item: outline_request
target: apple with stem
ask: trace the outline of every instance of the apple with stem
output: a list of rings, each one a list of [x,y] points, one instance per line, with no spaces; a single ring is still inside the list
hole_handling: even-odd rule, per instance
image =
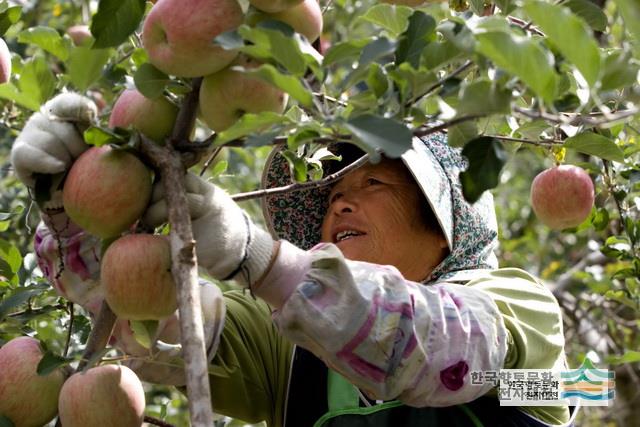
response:
[[[164,73],[181,77],[196,77],[211,74],[227,66],[237,55],[236,51],[224,49],[213,41],[216,36],[236,28],[243,23],[244,14],[237,0],[159,0],[152,8],[145,20],[142,32],[142,42],[151,63]]]
[[[261,63],[245,56],[240,56],[230,67],[205,77],[202,83],[199,96],[199,104],[201,117],[208,127],[217,132],[221,132],[231,126],[246,113],[257,113],[268,111],[283,113],[288,100],[288,95],[278,88],[259,78],[248,75],[233,67],[238,66],[247,69],[260,67]]]
[[[589,215],[594,203],[594,188],[591,178],[582,168],[572,165],[561,165],[547,169],[536,176],[532,182],[530,195],[531,205],[536,215],[544,224],[553,229],[563,229],[580,225]]]

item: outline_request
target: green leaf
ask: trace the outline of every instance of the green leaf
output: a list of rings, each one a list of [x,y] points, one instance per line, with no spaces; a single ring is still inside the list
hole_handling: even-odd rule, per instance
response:
[[[94,49],[80,46],[75,48],[71,51],[68,63],[68,73],[72,83],[78,90],[83,91],[100,78],[103,68],[109,59],[111,50],[107,49]]]
[[[10,296],[3,299],[0,303],[0,320],[4,319],[11,311],[28,301],[31,298],[39,295],[49,289],[49,287],[45,285],[34,285],[36,286],[20,287]]]
[[[631,52],[618,49],[612,51],[605,57],[603,67],[603,74],[601,78],[601,85],[600,90],[605,91],[635,85],[640,66],[632,58]]]
[[[403,124],[393,119],[385,118],[371,114],[366,114],[350,119],[345,125],[349,130],[368,150],[372,155],[378,150],[382,151],[386,156],[393,158],[398,158],[411,147],[413,135],[411,131]]]
[[[307,165],[303,158],[298,157],[295,153],[289,150],[283,150],[282,154],[288,161],[290,165],[291,171],[293,172],[293,176],[296,182],[305,182],[308,180],[307,169]]]
[[[485,3],[484,0],[469,0],[469,4],[472,11],[477,15],[482,16],[484,12],[484,7]]]
[[[457,58],[461,55],[462,51],[456,47],[457,46],[447,39],[443,41],[430,42],[423,51],[423,64],[429,69],[433,69],[442,65],[445,65]]]
[[[251,27],[244,25],[238,28],[238,33],[249,43],[238,49],[242,52],[259,59],[268,60],[272,59],[281,65],[292,74],[299,77],[303,77],[309,67],[314,68],[320,63],[321,57],[313,47],[309,44],[307,40],[294,33],[289,29],[289,34],[280,29],[281,23],[276,21],[265,21],[260,23],[257,27]],[[275,29],[264,25],[274,25],[279,24]],[[217,43],[218,38],[214,39]]]
[[[54,93],[56,84],[56,80],[46,60],[40,55],[36,55],[27,61],[24,65],[18,83],[20,91],[25,96],[41,105],[45,103]]]
[[[4,260],[7,264],[10,270],[6,271],[0,271],[0,276],[10,277],[16,274],[19,270],[22,264],[22,256],[19,250],[15,245],[8,241],[0,238],[0,258]]]
[[[602,135],[589,131],[585,131],[567,139],[564,144],[565,148],[570,149],[607,160],[623,163],[625,162],[624,155],[620,147],[617,146],[613,140]]]
[[[380,64],[376,63],[372,63],[369,67],[369,70],[366,81],[367,85],[376,97],[376,98],[380,98],[387,92],[389,85],[388,79],[384,68]]]
[[[245,113],[234,125],[220,133],[216,137],[214,145],[217,146],[223,145],[229,142],[255,132],[259,132],[275,124],[284,122],[287,120],[285,116],[272,112],[264,112],[257,114]]]
[[[463,87],[460,94],[460,101],[457,107],[458,115],[471,115],[478,114],[483,115],[501,113],[508,114],[510,111],[511,91],[505,88],[498,86],[495,82],[479,79]]]
[[[532,121],[521,124],[521,126],[514,131],[514,134],[519,134],[521,137],[536,140],[540,139],[540,138],[544,132],[551,128],[551,125],[547,122],[543,120],[532,120]]]
[[[44,354],[37,367],[37,374],[40,376],[45,376],[53,372],[57,369],[70,363],[73,359],[68,359],[54,354],[47,350]]]
[[[464,197],[468,202],[473,203],[479,199],[484,191],[496,187],[499,181],[499,176],[507,158],[506,154],[501,144],[497,139],[489,137],[480,137],[469,142],[462,151],[462,155],[468,160],[469,166],[465,171],[460,173],[460,177],[462,184]]]
[[[451,147],[462,147],[468,142],[472,140],[478,136],[478,128],[476,122],[472,121],[467,121],[451,127],[448,130],[448,135],[447,139],[448,143]]]
[[[303,85],[299,78],[290,75],[286,75],[277,70],[272,64],[264,64],[256,69],[247,69],[241,70],[246,74],[260,78],[281,89],[306,107],[311,107],[313,103],[313,96],[309,90]]]
[[[109,144],[113,144],[120,145],[126,142],[124,136],[110,129],[92,126],[83,133],[83,136],[86,143],[93,146],[100,147]]]
[[[94,47],[97,48],[116,47],[125,42],[128,38],[138,27],[141,21],[145,11],[145,0],[100,0],[97,13],[93,17],[91,25],[91,32],[95,38]]]
[[[547,39],[561,52],[563,56],[576,66],[590,87],[594,87],[599,78],[601,61],[600,55],[597,43],[593,37],[589,28],[584,21],[572,13],[568,8],[541,1],[534,0],[525,2],[524,9],[533,20],[535,25],[539,26],[546,35]]]
[[[396,54],[396,64],[407,62],[417,69],[420,65],[421,56],[424,49],[430,41],[435,32],[436,22],[434,18],[420,11],[416,11],[411,16],[409,20],[409,25],[406,31],[401,35]]]
[[[491,60],[499,67],[511,74],[516,76],[531,88],[533,92],[550,104],[555,97],[556,91],[556,76],[551,55],[545,52],[535,40],[500,31],[484,32],[480,29],[477,35],[477,51]]]
[[[607,16],[600,7],[591,1],[587,0],[568,0],[562,4],[572,10],[572,12],[586,21],[593,30],[604,32],[607,26]]]
[[[499,8],[501,12],[502,15],[507,15],[511,13],[516,7],[516,2],[512,0],[496,0],[495,3]]]
[[[640,5],[638,0],[614,0],[624,21],[626,29],[631,35],[636,46],[640,45]]]
[[[12,7],[4,8],[0,13],[0,36],[4,35],[9,28],[14,24],[18,22],[21,16],[22,10],[22,6],[14,6]]]
[[[335,44],[327,52],[323,60],[323,65],[327,67],[343,61],[355,61],[361,54],[363,48],[367,45],[372,42],[372,38],[365,38],[367,39],[352,40]]]
[[[146,97],[152,99],[162,96],[164,89],[171,80],[166,74],[156,68],[156,67],[149,63],[143,63],[138,69],[134,75],[134,82],[137,89],[141,93]]]
[[[26,94],[22,92],[12,83],[8,82],[0,85],[0,98],[9,100],[15,102],[19,105],[32,111],[39,111],[41,104],[38,100],[32,98]]]
[[[612,356],[607,359],[607,362],[616,365],[628,363],[635,363],[640,362],[640,351],[628,350],[621,356]]]
[[[137,342],[142,346],[147,349],[149,349],[153,346],[153,342],[155,338],[159,322],[155,320],[138,321],[130,320],[129,324],[133,332],[134,337]]]
[[[55,29],[49,27],[39,26],[26,29],[20,32],[17,38],[20,43],[32,44],[54,55],[63,61],[67,60],[71,46],[70,41],[63,38],[59,34]]]
[[[372,62],[394,53],[396,49],[397,43],[386,38],[382,37],[373,41],[363,48],[359,61],[360,67],[363,67]]]
[[[15,425],[12,421],[12,420],[5,416],[1,414],[0,415],[0,427],[15,427]]]
[[[413,12],[411,8],[403,6],[395,6],[387,4],[379,4],[370,8],[360,17],[358,19],[372,23],[388,31],[391,36],[396,37],[406,30],[409,18]]]

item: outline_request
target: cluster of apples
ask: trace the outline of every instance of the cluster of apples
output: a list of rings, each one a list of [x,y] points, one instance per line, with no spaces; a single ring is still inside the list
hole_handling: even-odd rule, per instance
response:
[[[90,426],[113,427],[141,427],[144,418],[145,396],[142,384],[134,372],[125,366],[109,365],[98,366],[75,374],[65,381],[66,376],[61,367],[45,375],[38,375],[37,368],[43,356],[39,341],[30,337],[19,337],[10,341],[0,348],[0,367],[2,371],[0,378],[0,414],[12,421],[15,427],[40,427],[48,423],[58,414],[62,427],[85,427]]]
[[[317,0],[251,0],[251,8],[245,14],[237,0],[159,0],[154,5],[145,19],[142,32],[142,41],[151,64],[166,74],[183,78],[203,77],[200,93],[199,114],[203,122],[214,131],[220,132],[230,127],[245,113],[257,113],[265,111],[284,112],[288,99],[287,94],[263,80],[243,74],[232,67],[240,66],[246,69],[260,67],[260,62],[230,50],[225,50],[214,42],[215,37],[225,32],[233,30],[243,24],[254,25],[265,20],[278,20],[284,22],[312,42],[320,36],[323,24],[322,13]],[[146,98],[134,88],[124,91],[114,104],[109,123],[111,127],[134,127],[150,138],[160,141],[167,137],[178,113],[174,105],[162,97],[152,99]]]

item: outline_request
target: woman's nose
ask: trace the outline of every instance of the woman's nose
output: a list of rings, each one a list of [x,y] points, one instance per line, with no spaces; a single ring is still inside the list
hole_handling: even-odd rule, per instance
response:
[[[352,190],[347,190],[338,193],[334,196],[334,200],[331,205],[331,209],[334,213],[338,214],[347,213],[351,213],[357,210],[358,202],[357,192]]]

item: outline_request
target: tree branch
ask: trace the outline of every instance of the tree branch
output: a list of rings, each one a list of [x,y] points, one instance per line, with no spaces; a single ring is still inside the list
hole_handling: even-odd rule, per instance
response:
[[[285,186],[260,190],[244,193],[240,193],[232,196],[232,199],[237,202],[292,192],[315,188],[319,188],[330,184],[336,181],[348,173],[365,164],[369,159],[369,155],[364,155],[354,162],[339,171],[328,176],[320,180],[303,183],[296,183]]]
[[[573,125],[585,125],[595,127],[606,125],[625,120],[634,116],[640,114],[640,108],[637,107],[612,113],[578,114],[552,114],[544,112],[521,108],[516,106],[513,111],[528,118],[535,119],[541,119],[551,123]]]
[[[158,169],[165,191],[171,230],[170,236],[172,257],[172,273],[176,284],[180,317],[181,343],[184,357],[191,425],[195,427],[210,427],[213,423],[213,415],[208,377],[208,366],[201,309],[195,246],[185,187],[185,169],[179,152],[174,149],[173,144],[187,141],[195,120],[201,79],[194,79],[193,88],[184,101],[175,124],[170,144],[159,146],[141,134],[141,153]]]
[[[175,426],[171,424],[150,416],[144,416],[144,421],[150,424],[162,427],[175,427]]]

